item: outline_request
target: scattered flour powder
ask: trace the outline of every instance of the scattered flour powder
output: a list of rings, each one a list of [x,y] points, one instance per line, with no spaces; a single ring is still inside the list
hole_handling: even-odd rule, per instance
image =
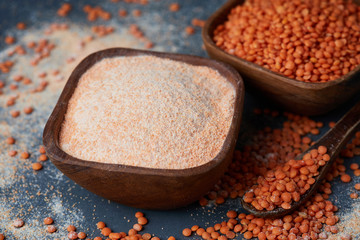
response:
[[[150,56],[137,56],[135,57],[119,57],[103,59],[86,71],[81,78],[69,103],[67,112],[60,132],[60,146],[64,151],[73,156],[84,160],[152,168],[173,169],[183,169],[198,166],[211,161],[220,151],[228,133],[234,111],[235,90],[233,86],[215,70],[208,67],[195,66],[176,61]]]

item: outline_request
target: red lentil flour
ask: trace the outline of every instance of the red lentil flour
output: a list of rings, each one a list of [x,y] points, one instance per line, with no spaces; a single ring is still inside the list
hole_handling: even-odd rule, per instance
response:
[[[60,145],[63,150],[73,156],[85,160],[108,163],[113,163],[154,168],[175,169],[181,169],[195,167],[211,161],[219,152],[222,147],[230,126],[233,114],[235,91],[232,85],[214,69],[202,66],[195,66],[180,62],[151,56],[139,56],[135,57],[120,57],[103,59],[90,68],[80,79],[77,87],[70,101],[60,135]]]

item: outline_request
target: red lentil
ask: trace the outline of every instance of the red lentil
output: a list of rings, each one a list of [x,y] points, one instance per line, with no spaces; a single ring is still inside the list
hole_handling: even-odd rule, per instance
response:
[[[144,217],[144,214],[141,212],[136,212],[135,215],[136,218]]]
[[[25,222],[21,219],[17,218],[19,219],[14,220],[13,222],[13,226],[16,228],[20,228],[24,226]]]
[[[74,231],[70,231],[68,234],[68,238],[72,240],[74,240],[78,238],[78,234]]]
[[[236,238],[234,237],[236,236],[235,233],[233,231],[229,231],[226,233],[226,237],[230,239]]]
[[[253,235],[251,232],[247,231],[248,232],[245,232],[243,236],[244,236],[245,239],[250,239],[254,236]]]
[[[21,22],[20,22],[18,23],[17,23],[16,27],[18,28],[16,29],[22,30],[26,29],[26,27],[25,23]]]
[[[110,239],[120,239],[121,238],[121,234],[119,233],[110,233],[109,236]]]
[[[353,163],[350,165],[350,169],[353,170],[359,169],[359,164],[355,163]]]
[[[195,29],[193,27],[189,26],[188,25],[185,29],[186,34],[189,35],[193,35],[195,33]]]
[[[10,110],[10,113],[13,118],[17,118],[20,114],[20,112],[16,110],[12,110],[11,112]]]
[[[9,86],[10,90],[17,90],[18,89],[18,85],[16,84],[10,84]]]
[[[105,227],[101,230],[101,234],[105,236],[110,236],[108,235],[112,232],[110,228],[106,227]]]
[[[85,239],[87,235],[85,235],[87,234],[83,232],[79,232],[78,234],[78,238],[81,239]]]
[[[201,20],[197,18],[193,18],[191,23],[192,23],[193,26],[202,27],[204,27],[205,23],[205,21],[203,20]]]
[[[118,12],[118,15],[121,17],[126,17],[128,14],[126,10],[122,9],[121,8]]]
[[[23,76],[21,75],[15,75],[13,78],[14,81],[19,82],[23,79]]]
[[[347,174],[343,174],[341,177],[341,181],[345,183],[347,183],[351,181],[351,176]]]
[[[143,227],[141,226],[143,225],[141,225],[137,223],[138,224],[135,224],[133,225],[133,229],[137,231],[141,231]]]
[[[189,228],[185,228],[184,230],[183,228],[182,234],[187,237],[191,235],[192,233],[192,232]],[[200,234],[203,235],[201,234],[205,232],[205,231]]]
[[[137,235],[137,231],[134,229],[129,229],[128,234],[128,236],[133,236]]]
[[[143,239],[146,240],[150,240],[151,238],[151,234],[147,233],[144,233],[142,236]]]
[[[97,223],[97,227],[98,229],[102,229],[106,227],[104,226],[106,226],[104,222],[101,221]]]
[[[31,155],[27,152],[22,152],[20,156],[22,159],[28,159],[30,156]]]
[[[137,9],[136,9],[132,11],[132,15],[135,17],[140,17],[142,14],[141,10]]]
[[[9,45],[16,43],[15,42],[15,38],[11,36],[6,36],[5,39],[5,43]]]
[[[146,225],[148,222],[147,218],[143,217],[139,217],[138,220],[138,224],[142,225]]]
[[[24,109],[24,113],[27,114],[31,114],[33,112],[33,108],[31,107],[25,107]]]
[[[194,232],[196,232],[199,228],[199,226],[197,225],[195,225],[191,227],[191,231]]]
[[[23,84],[27,85],[32,84],[32,83],[31,79],[27,78],[24,78],[22,82]]]
[[[15,103],[16,99],[14,98],[10,98],[9,100],[8,98],[6,105],[9,106],[13,106],[16,102]]]
[[[177,3],[171,3],[169,6],[169,10],[172,12],[176,12],[180,10],[180,5]]]
[[[227,212],[227,217],[230,218],[236,218],[238,214],[237,213],[236,211],[232,210],[231,210]]]
[[[150,49],[154,47],[154,43],[149,41],[147,41],[144,46],[146,49]]]
[[[32,169],[36,171],[38,171],[42,169],[43,167],[44,166],[40,163],[37,162],[32,164]]]
[[[206,231],[202,233],[201,237],[204,239],[210,239],[211,237],[211,235],[207,232]]]
[[[44,224],[47,225],[49,225],[53,223],[53,219],[50,217],[46,217],[44,220]]]
[[[44,146],[40,146],[39,149],[39,153],[44,154],[46,153]]]
[[[15,144],[16,140],[12,137],[8,137],[6,140],[6,143],[10,145],[11,145]]]
[[[350,198],[355,199],[359,198],[358,197],[358,193],[351,193],[350,196]]]
[[[51,225],[47,226],[47,232],[52,233],[56,232],[57,230],[55,226],[54,225]]]
[[[76,231],[76,227],[72,225],[69,225],[67,228],[68,233],[69,232]]]
[[[15,150],[10,150],[8,153],[9,156],[12,157],[13,157],[17,155],[17,151]]]
[[[45,154],[41,154],[38,159],[40,161],[47,161],[48,159],[48,158]]]
[[[329,127],[332,128],[336,125],[336,122],[331,121],[330,123],[329,121]]]

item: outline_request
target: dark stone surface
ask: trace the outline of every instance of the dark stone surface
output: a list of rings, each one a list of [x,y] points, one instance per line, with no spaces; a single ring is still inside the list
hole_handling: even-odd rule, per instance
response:
[[[130,208],[106,200],[91,193],[77,185],[59,172],[51,163],[47,162],[44,166],[44,170],[35,175],[29,169],[18,169],[18,175],[26,177],[7,187],[0,188],[0,196],[8,196],[9,205],[14,208],[6,217],[13,219],[17,216],[22,216],[24,220],[37,219],[41,222],[44,216],[53,216],[55,223],[64,224],[72,223],[78,227],[79,231],[86,231],[92,238],[100,235],[94,224],[100,220],[106,222],[109,227],[115,231],[127,231],[136,222],[134,215],[139,209]],[[225,0],[200,1],[188,0],[179,1],[181,5],[181,11],[169,14],[168,6],[172,1],[165,0],[157,1],[150,1],[150,5],[127,4],[123,2],[113,3],[107,0],[101,3],[104,9],[109,10],[116,18],[118,8],[125,8],[130,12],[135,8],[143,11],[143,16],[138,18],[130,16],[124,19],[119,20],[125,27],[135,22],[142,28],[148,38],[168,51],[203,56],[207,56],[202,47],[201,32],[198,27],[194,36],[186,36],[183,29],[191,23],[191,18],[207,19]],[[16,1],[0,1],[0,29],[1,35],[0,48],[4,47],[3,38],[9,32],[13,33],[13,29],[17,22],[22,21],[32,28],[36,28],[44,24],[57,21],[90,25],[86,20],[82,7],[86,4],[95,5],[101,2],[96,0],[82,1],[68,1],[73,5],[73,9],[67,19],[58,17],[55,13],[62,2],[53,0],[28,0]],[[156,211],[142,210],[149,219],[149,224],[145,226],[144,232],[148,232],[165,239],[172,235],[179,239],[183,239],[181,232],[183,228],[190,227],[195,224],[205,227],[224,220],[228,209],[241,210],[240,202],[236,200],[228,200],[224,205],[202,208],[196,203],[184,208],[171,211]],[[26,137],[26,144],[31,152],[36,152],[38,147],[41,143],[42,129],[55,103],[56,97],[49,101],[49,106],[43,106],[31,116],[26,116],[23,121],[12,128],[12,134]],[[244,119],[242,125],[242,139],[248,138],[254,130],[259,129],[261,125],[270,125],[279,126],[279,122],[269,118],[259,119],[251,113],[254,106],[267,106],[266,102],[255,101],[256,94],[251,95],[247,93],[245,104]],[[334,194],[330,196],[339,207],[341,213],[351,210],[350,205],[354,202],[349,197],[350,189],[353,189],[353,184],[342,184],[339,180],[335,180],[333,187]],[[314,118],[326,122],[337,120],[352,104],[347,105],[325,116]],[[11,124],[11,119],[7,116],[3,107],[5,98],[0,98],[0,121]],[[50,207],[54,205],[54,199],[60,200],[63,207],[63,215]],[[65,226],[57,225],[59,238],[66,239]],[[353,162],[359,162],[359,157],[346,161],[345,165],[349,166]],[[8,225],[4,226],[0,226],[0,232],[6,232]],[[53,239],[53,235],[43,234],[44,239]],[[5,135],[0,130],[0,141],[5,140]],[[17,197],[15,202],[10,201],[17,190]],[[42,192],[40,196],[32,198],[38,191]],[[34,207],[31,211],[27,212],[20,210]],[[17,31],[14,33],[19,36],[24,33]],[[8,235],[8,239],[13,239],[13,235]],[[100,20],[95,23],[106,23]],[[6,79],[6,74],[0,76]],[[34,153],[36,158],[40,154]],[[329,128],[325,127],[322,133]],[[73,218],[78,215],[79,219]]]

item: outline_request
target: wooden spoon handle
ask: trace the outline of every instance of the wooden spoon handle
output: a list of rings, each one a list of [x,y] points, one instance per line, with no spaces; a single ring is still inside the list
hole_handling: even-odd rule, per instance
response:
[[[322,145],[327,147],[329,156],[337,156],[339,153],[349,141],[353,136],[353,135],[360,125],[360,102],[359,102],[354,106],[339,120],[335,126],[326,133],[324,135],[320,140],[318,140],[312,148],[317,147]]]

